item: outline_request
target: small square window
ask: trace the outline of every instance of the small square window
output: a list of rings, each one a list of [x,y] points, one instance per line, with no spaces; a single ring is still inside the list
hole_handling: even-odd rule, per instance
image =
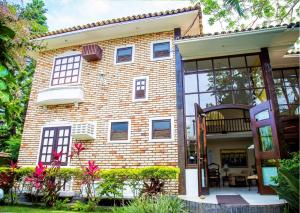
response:
[[[128,47],[118,48],[116,50],[116,61],[117,65],[119,63],[125,63],[132,62],[133,60],[133,47],[131,46],[132,47]]]
[[[152,50],[152,57],[155,61],[155,59],[159,59],[170,58],[171,54],[171,49],[170,42],[168,41],[166,42],[161,42],[153,43]]]
[[[171,118],[161,118],[159,119],[150,119],[150,132],[151,132],[150,136],[150,140],[154,140],[161,141],[168,140],[168,141],[172,139],[173,137],[172,127],[173,123]]]
[[[110,122],[110,141],[117,141],[121,142],[124,141],[128,141],[129,139],[129,131],[130,133],[129,126],[129,121],[112,121],[114,122]]]

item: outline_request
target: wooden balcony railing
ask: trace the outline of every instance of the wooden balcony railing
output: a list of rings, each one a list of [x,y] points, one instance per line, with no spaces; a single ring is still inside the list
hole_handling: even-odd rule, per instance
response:
[[[250,123],[250,119],[248,118],[236,118],[234,119],[230,119],[210,120],[206,120],[207,133],[220,133],[225,134],[231,132],[240,132],[251,131]]]

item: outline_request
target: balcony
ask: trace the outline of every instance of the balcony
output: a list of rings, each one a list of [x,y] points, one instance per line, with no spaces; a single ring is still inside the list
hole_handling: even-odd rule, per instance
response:
[[[250,119],[248,118],[235,118],[233,119],[228,119],[210,120],[206,120],[207,134],[214,133],[220,133],[224,134],[232,132],[242,132],[251,131]]]
[[[66,104],[70,104],[72,103],[77,104],[84,101],[84,94],[83,89],[81,86],[75,85],[77,86],[67,86],[53,87],[49,88],[39,91],[38,95],[37,96],[37,104],[42,106],[53,105]]]

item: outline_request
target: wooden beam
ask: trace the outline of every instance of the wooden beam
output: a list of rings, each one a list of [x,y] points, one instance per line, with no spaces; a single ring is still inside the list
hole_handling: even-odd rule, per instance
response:
[[[184,98],[183,77],[184,77],[182,59],[177,45],[175,45],[175,49],[176,71],[176,94],[177,116],[177,127],[178,149],[178,165],[180,169],[179,182],[179,191],[178,189],[179,194],[186,194],[185,181],[186,181],[185,172],[185,141],[184,132],[185,128],[184,123]],[[174,38],[180,37],[181,33],[181,29],[179,28],[175,28],[174,31]]]

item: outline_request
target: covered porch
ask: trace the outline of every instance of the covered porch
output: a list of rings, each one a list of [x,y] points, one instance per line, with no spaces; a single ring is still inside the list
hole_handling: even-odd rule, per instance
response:
[[[186,152],[179,152],[179,158],[186,161],[180,166],[184,173],[180,176],[181,192],[185,198],[199,200],[200,194],[206,194],[204,200],[216,204],[216,195],[233,194],[241,195],[249,204],[261,205],[253,201],[265,201],[265,203],[283,204],[276,195],[260,195],[274,193],[269,186],[273,184],[270,177],[276,175],[276,159],[284,158],[285,154],[292,150],[299,150],[298,140],[299,132],[297,125],[299,118],[299,54],[291,55],[289,50],[293,47],[299,36],[299,23],[287,25],[274,26],[231,32],[226,32],[195,36],[179,37],[175,42],[182,60],[178,66],[179,74],[183,80],[183,84],[178,83],[178,87],[182,86],[182,91],[177,90],[184,103],[182,112],[184,130],[183,135],[184,140],[182,146]],[[258,185],[255,190],[248,191],[247,185],[241,188],[237,185],[233,187],[223,183],[228,180],[224,168],[229,167],[222,162],[222,152],[220,147],[225,145],[235,149],[247,149],[247,177],[256,174],[258,175]],[[259,126],[255,127],[260,133],[265,135],[264,141],[260,141],[262,135],[253,135],[254,128],[250,123],[249,109],[262,105],[261,109],[254,112],[257,114],[263,111],[263,107],[272,114],[272,126],[267,130]],[[215,187],[208,181],[211,175],[206,167],[210,163],[218,164],[219,180],[219,186]],[[202,129],[197,129],[194,103],[199,105],[199,117],[202,117],[199,122],[205,121],[205,140],[202,132],[198,137],[196,133]],[[199,167],[197,158],[202,161],[203,157],[198,155],[197,140],[204,140],[205,158]],[[209,151],[216,155],[213,159],[209,161]],[[236,110],[242,106],[246,109],[240,113]],[[224,111],[224,106],[231,110],[231,114]],[[248,147],[252,147],[253,154],[249,153]],[[288,146],[287,150],[282,149],[283,144]],[[230,164],[229,169],[232,173],[234,169]],[[257,136],[257,144],[252,143]],[[241,170],[235,170],[241,174]],[[209,114],[215,112],[213,116]],[[249,159],[252,154],[253,159]]]

